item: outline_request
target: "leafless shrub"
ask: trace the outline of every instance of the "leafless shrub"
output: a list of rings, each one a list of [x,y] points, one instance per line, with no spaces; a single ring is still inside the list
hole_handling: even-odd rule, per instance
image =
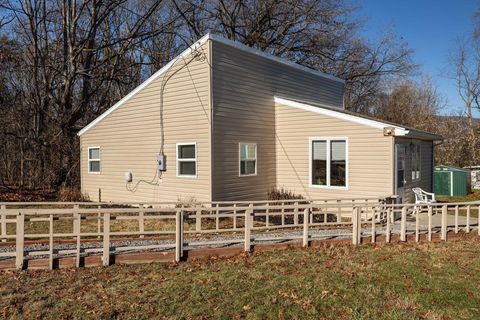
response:
[[[295,193],[283,187],[279,189],[275,188],[270,189],[267,193],[267,199],[270,200],[287,200],[304,199],[304,197],[303,196],[299,194],[295,194]]]
[[[179,197],[178,196],[177,201],[175,205],[175,208],[191,208],[199,205],[199,203],[196,198],[197,197],[192,196],[188,196],[190,197],[183,197],[185,198]]]
[[[65,202],[88,202],[90,201],[89,197],[82,194],[79,188],[71,187],[61,187],[58,192],[58,201]]]

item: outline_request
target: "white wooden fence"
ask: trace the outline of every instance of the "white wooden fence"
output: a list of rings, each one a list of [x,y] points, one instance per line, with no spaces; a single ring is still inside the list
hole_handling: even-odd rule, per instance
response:
[[[308,246],[310,241],[331,238],[350,238],[355,246],[370,237],[374,243],[380,235],[385,236],[385,241],[390,242],[393,235],[398,235],[401,241],[406,241],[408,235],[414,235],[417,242],[423,234],[430,242],[434,233],[440,233],[440,238],[446,241],[448,232],[458,233],[461,229],[468,233],[476,228],[480,237],[480,202],[443,204],[436,204],[429,206],[416,206],[412,204],[392,204],[382,199],[352,199],[329,201],[293,200],[271,201],[202,203],[176,206],[172,203],[125,204],[97,203],[0,203],[0,238],[7,246],[10,242],[16,249],[0,251],[0,259],[15,259],[15,267],[22,270],[26,260],[41,256],[49,258],[49,267],[53,269],[54,259],[74,255],[77,267],[81,266],[81,258],[87,255],[101,255],[103,265],[109,265],[112,252],[163,250],[175,251],[175,260],[180,261],[184,255],[186,246],[193,248],[219,246],[243,245],[245,251],[250,251],[253,243],[289,241],[301,241],[304,246]],[[32,240],[45,243],[44,248],[38,250],[25,243]],[[69,246],[55,249],[55,245],[66,242],[73,243]],[[83,242],[97,243],[96,247],[82,247]],[[479,218],[473,224],[471,217],[474,211]],[[459,223],[461,217],[465,220],[464,224]]]

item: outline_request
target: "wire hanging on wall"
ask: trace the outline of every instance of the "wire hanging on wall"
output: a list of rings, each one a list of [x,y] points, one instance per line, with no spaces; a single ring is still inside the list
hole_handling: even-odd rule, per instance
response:
[[[192,55],[187,61],[185,56],[180,56],[169,68],[165,73],[162,78],[160,86],[159,106],[160,132],[160,141],[159,156],[164,154],[165,137],[164,124],[164,97],[166,86],[168,82],[173,76],[186,67],[188,69],[188,65],[195,60],[202,62],[206,61],[209,65],[205,52],[197,50],[199,49],[195,47],[192,48],[190,54]],[[154,176],[151,180],[146,180],[142,179],[137,181],[132,187],[132,182],[126,182],[126,189],[131,192],[136,192],[140,184],[143,183],[149,184],[154,186],[158,186],[161,181],[163,172],[157,169],[156,168]],[[190,78],[195,87],[196,92],[197,90],[194,81],[189,70],[188,70]],[[177,66],[181,60],[185,63],[177,69],[174,70]]]

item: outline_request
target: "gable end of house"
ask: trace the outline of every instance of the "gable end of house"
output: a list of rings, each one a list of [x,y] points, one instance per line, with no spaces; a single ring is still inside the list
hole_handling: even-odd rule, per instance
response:
[[[178,61],[187,57],[194,52],[209,40],[221,43],[242,51],[262,57],[281,64],[287,67],[291,67],[307,73],[337,82],[345,83],[345,81],[336,77],[307,67],[267,53],[243,44],[237,41],[230,40],[218,35],[208,33],[193,44],[155,73],[124,97],[78,132],[77,135],[81,136],[95,126],[112,113],[141,91],[151,83],[159,78],[164,74]]]

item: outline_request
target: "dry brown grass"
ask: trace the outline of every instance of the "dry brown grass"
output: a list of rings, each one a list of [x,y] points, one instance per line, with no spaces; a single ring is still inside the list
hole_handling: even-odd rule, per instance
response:
[[[142,319],[162,318],[175,319],[279,319],[480,319],[480,240],[476,238],[457,242],[365,246],[333,245],[324,248],[294,249],[264,252],[238,256],[230,259],[213,259],[177,264],[157,264],[71,270],[6,272],[0,274],[0,304],[4,318],[18,319],[29,318],[69,319],[74,318],[115,319],[135,318]]]

